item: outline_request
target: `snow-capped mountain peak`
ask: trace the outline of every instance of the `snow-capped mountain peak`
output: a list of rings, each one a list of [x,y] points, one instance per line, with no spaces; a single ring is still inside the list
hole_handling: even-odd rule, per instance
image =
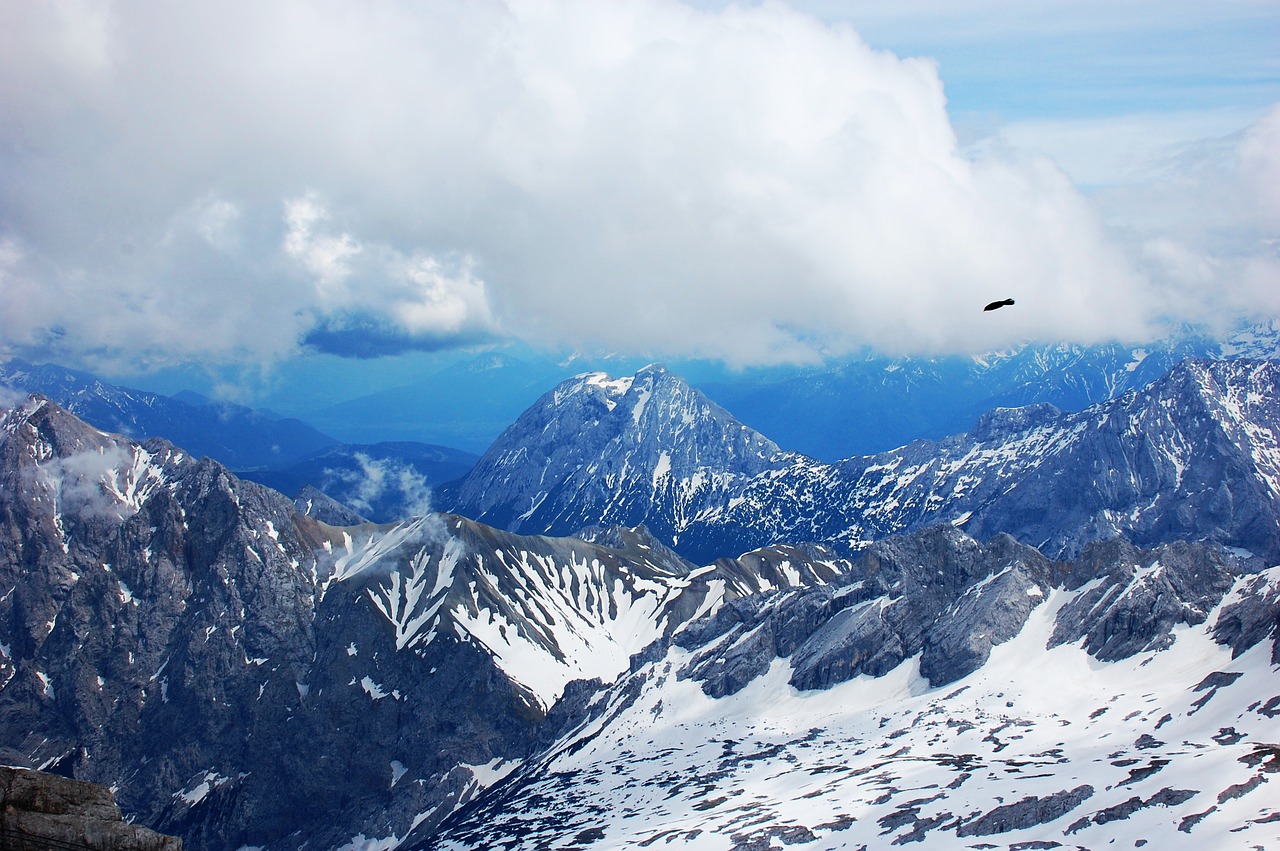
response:
[[[440,500],[458,512],[502,529],[568,535],[590,525],[643,525],[670,542],[742,480],[780,465],[789,457],[765,437],[749,429],[673,373],[655,363],[628,377],[614,378],[602,373],[585,373],[562,383],[527,410],[495,443],[454,491],[444,493]]]

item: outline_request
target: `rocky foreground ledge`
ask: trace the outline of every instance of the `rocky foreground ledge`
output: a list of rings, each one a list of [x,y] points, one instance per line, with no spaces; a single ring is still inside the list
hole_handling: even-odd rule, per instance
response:
[[[31,770],[0,766],[0,848],[38,851],[59,851],[81,848],[87,851],[182,851],[182,841],[124,821],[111,790],[100,785]]]

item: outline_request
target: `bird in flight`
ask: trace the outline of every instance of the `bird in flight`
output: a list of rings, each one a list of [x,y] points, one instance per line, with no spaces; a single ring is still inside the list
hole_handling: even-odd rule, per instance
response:
[[[984,307],[983,311],[992,311],[1005,306],[1014,305],[1015,303],[1014,298],[1006,298],[1006,299],[995,301],[988,304]]]

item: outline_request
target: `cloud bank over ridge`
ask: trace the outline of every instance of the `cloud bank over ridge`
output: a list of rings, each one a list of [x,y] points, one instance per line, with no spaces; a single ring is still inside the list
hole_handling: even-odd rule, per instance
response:
[[[1051,160],[993,147],[960,150],[948,117],[943,83],[933,62],[874,51],[848,25],[826,24],[777,4],[702,11],[668,0],[598,3],[570,0],[360,4],[98,4],[0,4],[0,344],[28,355],[137,362],[273,360],[310,348],[356,357],[467,344],[504,336],[578,348],[720,358],[735,364],[801,361],[866,345],[902,353],[977,351],[1024,340],[1142,338],[1166,320],[1229,320],[1252,310],[1276,311],[1274,234],[1280,130],[1275,112],[1227,146],[1214,165],[1144,191],[1148,210],[1206,199],[1233,216],[1230,239],[1204,219],[1116,228]],[[1015,296],[1019,309],[981,316],[983,303]]]

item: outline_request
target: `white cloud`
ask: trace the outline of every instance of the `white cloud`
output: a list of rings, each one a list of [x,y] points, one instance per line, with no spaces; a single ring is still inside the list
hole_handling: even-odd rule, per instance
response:
[[[29,395],[6,385],[0,385],[0,415],[9,410],[16,408],[25,402]]]
[[[1272,230],[1271,237],[1276,238],[1275,230],[1280,230],[1280,104],[1271,109],[1265,117],[1248,129],[1239,144],[1240,177],[1256,201],[1266,227]]]
[[[1256,122],[1265,114],[1265,110],[1233,108],[1163,113],[1127,114],[1097,118],[1064,118],[1021,120],[1004,125],[975,145],[979,150],[1031,152],[1049,157],[1065,171],[1078,186],[1089,188],[1145,183],[1170,177],[1170,164],[1211,140],[1226,136]]]
[[[1280,104],[1244,130],[1218,138],[1183,141],[1160,150],[1154,149],[1124,178],[1090,193],[1104,219],[1136,247],[1143,269],[1159,285],[1167,313],[1223,327],[1249,317],[1274,317],[1280,313],[1280,153]]]
[[[404,264],[402,276],[407,285],[402,295],[394,302],[393,313],[403,327],[412,334],[457,334],[473,323],[479,330],[488,327],[492,322],[484,282],[473,276],[472,263],[469,259],[462,262],[456,272],[451,274],[438,259],[431,257],[415,257]]]
[[[352,457],[360,467],[360,471],[325,469],[326,486],[336,488],[340,496],[351,508],[365,515],[375,515],[387,504],[392,504],[406,517],[424,517],[433,513],[431,488],[426,478],[407,463],[388,458],[376,459],[365,453],[358,452]]]
[[[805,358],[867,344],[894,351],[971,350],[1027,338],[1088,340],[1141,335],[1170,304],[1143,253],[1105,228],[1093,205],[1049,159],[990,149],[977,160],[958,150],[935,65],[871,50],[849,26],[823,23],[777,4],[700,11],[670,0],[563,0],[364,4],[254,3],[236,0],[217,4],[127,3],[73,27],[35,3],[0,8],[0,108],[5,181],[1,183],[0,336],[19,348],[134,360],[283,358],[305,345],[359,356],[472,341],[497,333],[584,347],[718,357],[739,363]],[[1007,295],[1019,308],[983,316],[981,304]]]
[[[129,491],[131,483],[126,481],[134,459],[131,451],[119,445],[111,445],[101,449],[91,449],[65,457],[54,457],[39,465],[36,473],[37,479],[55,495],[57,511],[87,517],[96,517],[120,520],[133,515],[138,507],[120,495]]]
[[[327,212],[312,193],[286,202],[284,216],[287,228],[283,243],[284,252],[297,261],[314,277],[319,304],[324,307],[349,301],[351,297],[344,285],[351,272],[350,261],[363,249],[348,233],[332,236],[316,234],[316,226],[328,218]]]

